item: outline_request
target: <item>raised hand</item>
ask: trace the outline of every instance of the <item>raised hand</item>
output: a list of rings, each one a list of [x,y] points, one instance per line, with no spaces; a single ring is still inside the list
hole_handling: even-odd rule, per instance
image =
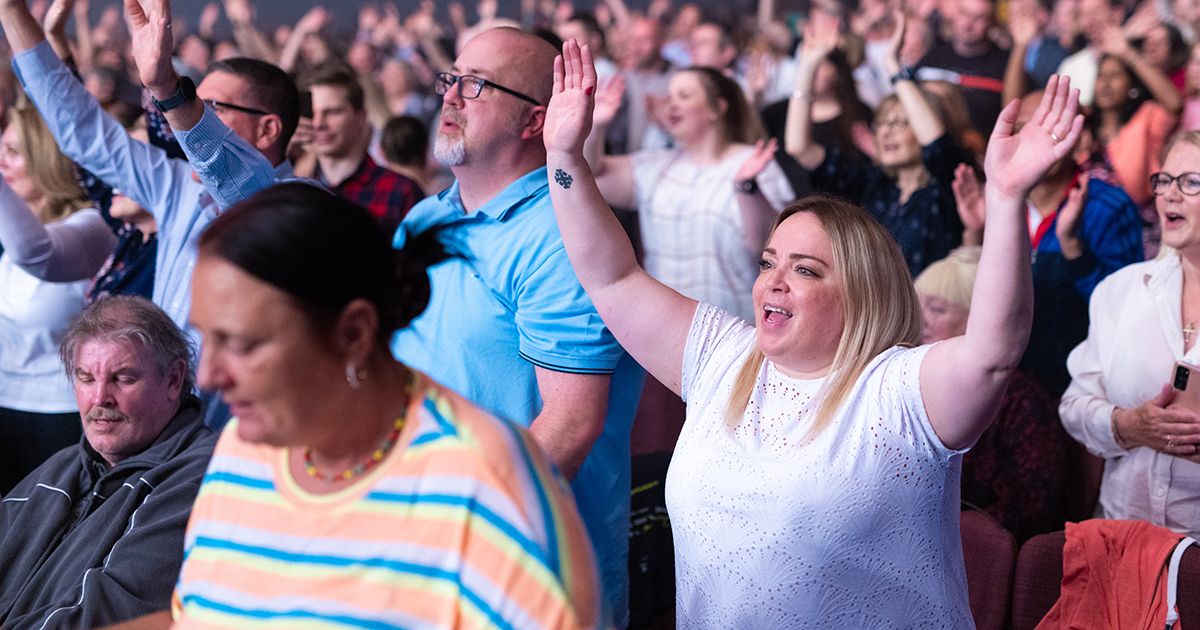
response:
[[[900,61],[904,46],[907,29],[907,20],[904,11],[894,11],[894,30],[890,40],[890,44],[887,53],[884,58],[884,64],[888,72],[893,75],[899,72],[900,68]]]
[[[1078,233],[1081,226],[1087,199],[1089,179],[1085,176],[1081,176],[1078,185],[1068,191],[1066,202],[1058,212],[1055,225],[1056,232],[1064,257],[1072,260],[1082,254],[1083,245]]]
[[[968,244],[964,234],[964,244],[973,245],[981,244],[981,240],[977,240],[981,235],[984,228],[986,213],[986,204],[982,188],[973,168],[967,164],[962,163],[955,169],[952,187],[960,218],[965,228],[965,232],[973,237]]]
[[[198,33],[203,37],[213,39],[215,26],[220,16],[221,8],[216,2],[209,2],[202,11],[199,17],[198,26]]]
[[[828,56],[838,45],[840,32],[840,20],[836,17],[831,16],[819,11],[814,11],[809,22],[805,25],[803,41],[801,46],[797,51],[797,60],[803,65],[813,68]]]
[[[621,105],[626,86],[625,77],[619,74],[599,82],[596,94],[593,118],[595,125],[606,125],[610,123]]]
[[[776,138],[772,138],[768,141],[757,141],[753,152],[741,166],[734,176],[734,181],[739,182],[756,178],[774,158],[778,145]]]
[[[231,23],[238,24],[252,24],[254,21],[254,10],[251,4],[246,0],[224,0],[224,10]]]
[[[1015,45],[1025,49],[1037,35],[1038,27],[1036,20],[1029,10],[1020,10],[1011,12],[1009,23],[1009,29]]]
[[[1114,56],[1122,60],[1128,60],[1135,52],[1121,28],[1115,25],[1109,25],[1105,30],[1100,42],[1097,44],[1099,49],[1102,53]]]
[[[296,22],[295,30],[304,33],[314,33],[318,32],[331,21],[332,17],[327,10],[320,6],[315,6]]]
[[[75,0],[54,0],[47,11],[43,23],[43,29],[48,38],[52,36],[60,36],[65,37],[66,27],[66,23],[71,15]]]
[[[1019,109],[1019,102],[1015,100],[1002,110],[992,134],[985,159],[985,171],[989,187],[1009,198],[1024,199],[1050,168],[1070,152],[1082,129],[1083,117],[1078,114],[1078,90],[1071,89],[1068,78],[1055,75],[1050,78],[1043,97],[1032,118],[1016,136],[1012,133]]]
[[[123,0],[131,33],[131,49],[143,84],[153,92],[157,98],[165,98],[176,89],[178,78],[172,65],[173,37],[171,29],[171,13],[170,0],[145,0],[145,6],[141,5],[141,0]]]
[[[554,64],[553,94],[547,109],[543,131],[544,142],[548,152],[572,153],[582,155],[584,144],[591,130],[597,80],[594,66],[588,45],[581,47],[572,39],[564,43],[562,55],[556,57]]]

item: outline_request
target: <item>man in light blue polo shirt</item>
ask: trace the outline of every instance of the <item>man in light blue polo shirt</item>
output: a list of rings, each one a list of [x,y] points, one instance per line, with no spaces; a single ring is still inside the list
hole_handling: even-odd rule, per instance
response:
[[[623,629],[628,623],[629,437],[643,378],[642,370],[618,346],[579,284],[563,248],[550,203],[541,132],[552,83],[552,64],[557,51],[543,40],[515,29],[487,30],[466,43],[450,73],[438,76],[437,89],[445,94],[442,114],[438,122],[434,156],[451,167],[457,179],[449,189],[416,205],[405,218],[394,242],[400,248],[408,238],[432,229],[455,257],[431,269],[432,296],[424,314],[395,336],[392,349],[398,359],[461,393],[477,405],[528,426],[544,450],[569,479],[595,548],[613,623]]]

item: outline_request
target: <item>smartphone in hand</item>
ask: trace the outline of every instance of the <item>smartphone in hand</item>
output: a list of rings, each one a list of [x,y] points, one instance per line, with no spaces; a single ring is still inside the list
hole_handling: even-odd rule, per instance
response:
[[[1179,360],[1175,365],[1172,386],[1176,394],[1174,403],[1200,413],[1200,371],[1197,367]]]

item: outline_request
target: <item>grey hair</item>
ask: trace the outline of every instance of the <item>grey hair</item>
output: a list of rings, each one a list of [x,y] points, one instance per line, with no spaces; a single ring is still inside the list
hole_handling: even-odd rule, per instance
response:
[[[116,295],[102,298],[73,316],[60,342],[59,354],[69,379],[74,380],[79,349],[86,343],[95,340],[111,343],[122,340],[130,341],[151,357],[160,378],[177,362],[182,360],[186,366],[181,394],[192,393],[195,379],[192,363],[194,352],[189,340],[167,314],[151,301],[139,296]]]

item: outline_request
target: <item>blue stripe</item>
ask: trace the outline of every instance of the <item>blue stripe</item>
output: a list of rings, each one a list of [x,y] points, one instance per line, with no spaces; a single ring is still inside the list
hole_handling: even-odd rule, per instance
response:
[[[359,566],[385,569],[401,573],[409,573],[431,578],[457,582],[457,573],[406,562],[376,558],[355,559],[335,556],[301,554],[258,546],[248,545],[228,540],[202,536],[197,536],[195,544],[196,548],[202,547],[244,553],[296,564],[310,564],[343,567]]]
[[[228,472],[216,471],[212,471],[205,475],[203,484],[221,482],[248,487],[256,489],[271,490],[275,488],[273,482],[269,480],[249,477]]]
[[[536,492],[539,504],[542,510],[544,529],[547,539],[546,560],[553,574],[562,579],[560,561],[558,554],[557,533],[554,527],[556,520],[553,516],[546,490],[541,482],[541,478],[533,462],[520,431],[515,424],[501,420],[502,424],[508,428],[526,466]],[[553,467],[551,472],[553,476]]]
[[[432,396],[425,398],[424,404],[425,408],[433,417],[444,435],[450,435],[457,436],[458,432],[457,428],[447,421],[437,408],[435,401]]]
[[[544,561],[545,552],[531,540],[525,536],[511,524],[486,507],[478,503],[474,497],[440,494],[403,494],[374,491],[364,497],[365,501],[375,501],[414,505],[418,503],[433,504],[465,508],[470,512],[478,516],[498,529],[509,538],[515,542],[527,553],[535,559],[543,561],[543,566],[549,570]]]
[[[430,431],[414,438],[409,444],[410,447],[420,446],[427,443],[433,442],[445,436],[437,432]]]
[[[320,620],[371,630],[393,630],[397,627],[385,622],[342,615],[325,615],[305,610],[277,611],[242,609],[195,595],[183,596],[184,607],[193,605],[223,613],[267,620],[282,618]]]
[[[471,603],[497,627],[507,630],[513,630],[513,626],[505,619],[480,596],[462,583],[460,574],[419,565],[379,559],[355,560],[325,556],[307,556],[204,537],[197,539],[197,545],[203,543],[212,548],[226,549],[265,556],[287,561],[307,562],[337,566],[361,565],[386,568],[448,581],[455,584],[461,597]],[[185,595],[182,599],[184,606],[195,605],[221,612],[267,620],[279,618],[318,619],[371,630],[388,630],[396,627],[384,622],[341,615],[331,616],[303,610],[279,611],[258,610],[237,608],[196,595]]]

